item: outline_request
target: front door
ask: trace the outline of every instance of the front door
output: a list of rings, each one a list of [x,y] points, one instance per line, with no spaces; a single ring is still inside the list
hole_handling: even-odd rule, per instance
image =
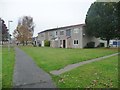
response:
[[[66,46],[66,42],[67,41],[63,40],[63,48],[67,47]]]
[[[44,47],[44,41],[42,41],[42,45],[40,46]]]

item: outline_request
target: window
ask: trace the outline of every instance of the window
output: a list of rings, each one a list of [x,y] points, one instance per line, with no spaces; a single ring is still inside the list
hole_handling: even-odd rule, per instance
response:
[[[55,32],[52,31],[50,32],[49,33],[50,36],[55,36]]]
[[[52,36],[52,32],[49,32],[49,35]]]
[[[58,34],[57,30],[56,32],[56,36]]]
[[[67,29],[69,30],[66,30],[66,36],[71,36],[71,29]]]
[[[78,40],[74,40],[74,44],[78,44]]]
[[[113,41],[113,45],[117,45],[117,41]]]
[[[79,31],[79,29],[77,27],[75,30],[74,28],[74,33],[78,33]]]
[[[64,35],[64,31],[60,31],[60,35]]]
[[[86,27],[80,27],[82,28],[78,28],[81,30],[82,30]]]

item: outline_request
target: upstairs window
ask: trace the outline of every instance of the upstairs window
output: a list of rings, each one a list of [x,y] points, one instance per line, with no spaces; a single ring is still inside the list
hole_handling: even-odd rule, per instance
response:
[[[67,29],[69,30],[66,30],[66,36],[71,36],[71,29]]]
[[[54,36],[54,32],[52,31],[50,32],[49,33],[50,36]]]
[[[58,32],[56,30],[56,35],[58,35]]]
[[[64,35],[64,31],[60,31],[60,35]]]
[[[75,28],[74,31],[74,33],[79,33],[79,29],[77,28]]]

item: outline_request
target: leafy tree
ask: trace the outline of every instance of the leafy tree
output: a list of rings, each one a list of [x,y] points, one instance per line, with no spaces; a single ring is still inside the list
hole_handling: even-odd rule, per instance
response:
[[[29,16],[23,16],[23,17],[19,19],[18,23],[19,27],[20,25],[27,26],[29,31],[30,31],[33,36],[34,30],[34,25],[35,27],[33,20],[33,18]]]
[[[23,43],[24,46],[25,43],[25,41],[27,46],[27,41],[31,41],[32,39],[32,35],[29,31],[27,26],[21,25],[19,26],[18,26],[16,30],[15,30],[13,34],[16,39],[22,43]]]
[[[17,28],[15,29],[13,34],[14,36],[17,40],[18,41],[22,43],[23,43],[24,46],[25,43],[25,41],[27,46],[27,41],[32,41],[33,34],[34,30],[34,27],[33,18],[29,16],[25,16],[21,18],[20,18],[18,22]]]
[[[117,31],[119,32],[116,33],[118,37],[119,40],[120,38],[120,0],[117,4],[117,13],[118,17],[117,15],[118,19],[118,30]]]
[[[4,20],[0,18],[0,25],[1,29],[0,27],[1,31],[0,32],[1,32],[0,39],[1,37],[0,41],[1,40],[3,41],[1,42],[8,41],[8,35],[9,35],[7,27]]]
[[[119,32],[117,25],[118,27],[117,14],[117,6],[116,8],[117,3],[115,2],[94,2],[90,7],[87,13],[85,22],[86,24],[86,30],[88,34],[89,35],[96,36],[94,37],[99,37],[104,40],[107,40],[107,45],[109,45],[109,40],[111,39],[118,38],[118,36],[119,35],[115,34]]]
[[[50,47],[50,41],[46,40],[44,40],[44,44],[46,47]]]

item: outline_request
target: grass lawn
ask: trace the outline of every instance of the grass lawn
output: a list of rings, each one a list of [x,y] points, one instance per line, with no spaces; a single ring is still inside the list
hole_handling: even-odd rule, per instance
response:
[[[14,59],[15,55],[14,50],[13,48],[10,48],[10,52],[8,52],[8,48],[7,47],[3,47],[2,50],[2,88],[11,88],[12,86],[13,73],[14,65],[15,57]]]
[[[110,88],[108,87],[113,88],[117,88],[118,86],[118,56],[113,56],[113,57],[105,59],[101,61],[92,62],[92,63],[81,66],[70,71],[65,73],[58,76],[53,76],[53,78],[59,88]]]
[[[42,68],[48,72],[54,70],[62,68],[69,64],[71,64],[87,60],[103,56],[111,54],[118,52],[118,50],[116,49],[97,49],[99,48],[95,49],[69,49],[55,48],[43,47],[45,48],[39,47],[32,47],[24,46],[26,47],[21,47],[21,49],[22,49],[29,55],[34,59],[38,66]]]

